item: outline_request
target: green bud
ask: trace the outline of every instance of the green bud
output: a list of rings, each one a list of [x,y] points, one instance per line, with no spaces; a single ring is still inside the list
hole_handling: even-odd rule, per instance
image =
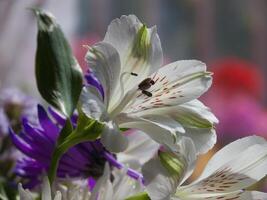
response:
[[[132,52],[133,56],[139,58],[143,58],[145,60],[149,59],[148,58],[149,52],[151,45],[148,30],[146,26],[147,25],[143,25],[139,30],[136,37],[134,41],[134,46]]]
[[[73,111],[76,107],[82,87],[83,75],[80,67],[73,55],[70,46],[65,37],[60,27],[56,22],[55,18],[50,14],[38,9],[33,9],[37,17],[38,29],[37,44],[35,68],[36,78],[38,89],[43,98],[50,104],[56,108],[68,117],[72,115]]]
[[[184,172],[186,169],[186,163],[184,159],[185,158],[179,157],[173,153],[169,152],[167,152],[159,151],[159,157],[162,164],[167,170],[170,174],[175,175],[181,178],[184,174]]]

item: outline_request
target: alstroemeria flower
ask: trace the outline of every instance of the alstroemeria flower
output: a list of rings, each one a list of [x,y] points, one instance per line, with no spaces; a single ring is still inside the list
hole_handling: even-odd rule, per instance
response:
[[[97,182],[94,190],[90,193],[88,186],[85,184],[80,183],[76,183],[69,181],[65,181],[65,183],[57,184],[55,196],[51,190],[49,182],[47,177],[44,178],[42,186],[42,190],[41,194],[42,200],[103,200],[124,200],[128,197],[132,195],[143,191],[144,188],[140,180],[138,181],[133,180],[127,176],[125,170],[116,170],[111,172],[109,165],[106,165],[105,168],[104,173]],[[19,184],[19,195],[21,200],[34,200],[34,194],[36,197],[36,194],[32,193],[28,190],[24,190],[21,184]],[[113,180],[111,182],[111,176]]]
[[[143,177],[140,172],[141,166],[153,156],[157,150],[159,146],[146,135],[137,130],[130,130],[126,131],[126,138],[129,144],[125,152],[119,153],[115,155],[104,148],[99,139],[94,141],[84,142],[77,145],[68,150],[62,157],[59,163],[59,167],[57,171],[57,177],[62,178],[70,177],[73,178],[92,178],[92,180],[97,180],[103,173],[105,163],[109,163],[113,167],[118,169],[127,168],[127,174],[134,179],[142,179]],[[52,155],[55,148],[57,139],[61,130],[65,123],[65,118],[53,109],[49,109],[50,115],[53,117],[50,117],[43,107],[39,105],[38,108],[38,113],[39,125],[32,125],[26,117],[22,121],[22,126],[23,128],[20,134],[15,134],[10,128],[10,136],[13,143],[25,156],[19,159],[14,170],[17,175],[24,178],[26,184],[23,186],[30,188],[39,184],[44,171],[48,171]],[[73,124],[76,125],[76,119],[73,119]],[[139,158],[141,154],[143,158]]]
[[[214,125],[217,121],[216,117],[201,103],[196,99],[209,89],[212,81],[211,73],[206,71],[206,65],[200,61],[194,60],[184,60],[175,62],[162,67],[162,52],[160,40],[156,31],[156,27],[148,28],[144,25],[135,16],[132,15],[113,20],[109,26],[107,32],[103,41],[89,48],[86,59],[90,66],[92,72],[89,76],[93,77],[95,75],[100,82],[101,86],[95,82],[95,78],[89,79],[94,81],[90,84],[93,86],[83,90],[82,95],[82,109],[88,116],[99,120],[107,124],[106,129],[101,137],[103,144],[110,150],[115,152],[124,150],[127,146],[127,144],[117,128],[136,128],[145,132],[153,139],[159,143],[175,149],[175,144],[180,136],[184,136],[192,138],[197,148],[197,153],[204,153],[213,146],[216,141],[216,135],[214,129]]]
[[[212,200],[253,199],[262,200],[267,199],[267,194],[255,191],[247,191],[246,189],[267,175],[267,141],[263,138],[256,136],[249,136],[231,143],[220,150],[214,155],[208,163],[201,176],[194,182],[188,185],[182,185],[188,174],[187,172],[191,173],[192,169],[191,164],[182,159],[176,160],[181,168],[178,168],[180,173],[173,173],[164,166],[168,160],[160,159],[160,156],[148,161],[144,166],[143,171],[149,172],[144,175],[147,191],[152,200],[165,200],[169,199],[174,200],[201,200],[208,199]],[[190,145],[186,145],[187,151],[182,152],[190,152]]]

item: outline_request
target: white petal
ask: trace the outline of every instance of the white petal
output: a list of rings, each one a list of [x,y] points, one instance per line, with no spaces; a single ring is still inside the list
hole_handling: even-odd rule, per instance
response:
[[[171,175],[163,166],[160,161],[158,157],[152,159],[146,163],[145,164],[142,169],[142,173],[143,173],[145,181],[146,189],[149,195],[152,200],[165,200],[170,199],[171,194],[173,194],[177,188],[179,179],[174,175]]]
[[[52,199],[51,192],[50,184],[48,179],[49,178],[45,176],[43,179],[42,186],[42,195],[41,193],[42,198],[40,199],[45,200],[50,200]]]
[[[101,141],[102,143],[109,151],[114,152],[121,152],[125,150],[127,148],[128,144],[127,138],[122,134],[117,126],[114,122],[110,121],[106,123],[103,131],[101,135]]]
[[[147,90],[152,94],[152,97],[148,97],[140,92],[140,93],[135,102],[127,111],[128,113],[135,112],[139,112],[143,110],[147,110],[153,108],[158,108],[179,105],[186,102],[193,100],[197,98],[207,91],[210,86],[212,81],[211,74],[206,71],[206,65],[200,61],[192,60],[184,61],[175,62],[161,68],[156,72],[150,76],[154,80],[155,84]]]
[[[179,196],[182,194],[177,193],[175,196],[175,197],[170,198],[173,200],[202,200],[206,199],[213,200],[266,200],[267,198],[267,194],[265,193],[254,191],[234,191],[236,192],[229,193],[211,194],[191,194]]]
[[[149,135],[152,139],[159,143],[167,146],[171,148],[175,148],[176,142],[177,136],[179,131],[180,133],[184,132],[184,130],[182,126],[177,122],[168,117],[155,115],[145,116],[137,118],[125,115],[120,115],[118,120],[120,125],[120,127],[131,128],[136,128],[144,132]]]
[[[177,144],[178,148],[175,153],[178,154],[185,159],[185,160],[187,167],[185,171],[184,177],[181,179],[180,184],[182,184],[193,172],[195,168],[197,158],[196,149],[193,140],[189,138],[185,137],[182,137]]]
[[[101,42],[91,47],[90,46],[86,56],[86,61],[89,63],[90,67],[102,85],[104,90],[104,97],[106,104],[108,104],[110,99],[110,97],[114,95],[114,92],[119,80],[120,72],[120,65],[121,67],[119,55],[116,49],[111,45],[107,43]]]
[[[128,72],[128,73],[123,80],[125,88],[125,92],[131,89],[138,84],[152,73],[158,69],[162,64],[162,52],[160,40],[156,31],[156,27],[153,27],[150,29],[145,28],[146,33],[142,35],[142,38],[138,38],[144,25],[133,15],[123,16],[119,19],[113,20],[109,26],[107,32],[103,41],[109,43],[116,48],[119,53],[122,66],[121,73]],[[145,43],[147,45],[145,49],[140,49],[136,48],[140,42]],[[138,76],[131,76],[129,73],[133,72],[138,74]]]
[[[112,200],[124,200],[128,197],[144,191],[144,187],[141,181],[142,180],[137,181],[126,174],[127,170],[128,169],[115,170],[117,169],[115,169],[112,174],[114,179],[112,183],[114,194]]]
[[[139,170],[142,165],[154,156],[158,149],[159,149],[160,145],[153,140],[143,132],[136,130],[131,129],[124,133],[127,138],[128,142],[128,146],[126,150],[122,152],[117,154],[117,160],[120,162],[125,164],[131,168],[134,169]]]
[[[146,115],[142,116],[142,119],[146,121],[154,124],[164,129],[169,131],[174,135],[176,135],[178,133],[185,133],[185,131],[183,127],[178,122],[167,116],[163,116],[154,114],[155,115]]]
[[[87,117],[92,118],[98,120],[104,121],[106,118],[106,113],[105,106],[102,101],[100,96],[98,96],[98,91],[97,93],[96,89],[91,86],[87,86],[82,89],[82,91],[80,99],[82,106],[81,105],[82,110]]]
[[[196,148],[197,154],[204,154],[214,146],[217,140],[217,136],[214,127],[217,122],[218,124],[218,119],[214,116],[212,112],[198,100],[194,100],[189,102],[176,106],[176,110],[169,110],[168,116],[169,115],[180,123],[185,128],[186,132],[185,136],[190,137],[194,142]]]
[[[267,198],[267,193],[260,192],[254,191],[250,192],[245,192],[248,193],[249,193],[251,197],[252,200],[266,200]]]
[[[137,181],[127,176],[126,173],[127,169],[123,169],[119,170],[114,169],[113,173],[111,174],[110,168],[108,164],[105,165],[104,173],[98,180],[92,192],[90,199],[93,200],[99,199],[100,200],[123,200],[127,197],[139,192],[141,192],[145,189],[142,185],[141,181]],[[113,177],[113,181],[111,183],[110,177]]]
[[[266,140],[264,138],[257,136],[249,136],[241,139],[239,139],[227,145],[217,152],[216,153],[209,161],[206,166],[205,169],[199,178],[200,179],[202,179],[208,176],[212,173],[218,169],[223,165],[230,162],[231,160],[235,160],[238,157],[240,157],[241,153],[249,147],[250,147],[257,144],[262,145],[266,144]]]
[[[61,192],[57,191],[55,196],[54,200],[62,200],[62,196]]]
[[[98,199],[103,200],[110,200],[113,195],[113,189],[112,184],[110,180],[110,168],[108,164],[106,163],[103,175],[99,178],[93,190],[91,195],[90,200],[94,200]]]
[[[166,161],[163,157],[161,161],[158,156],[153,158],[144,165],[142,169],[142,172],[144,176],[145,182],[149,196],[153,199],[169,199],[170,195],[174,194],[177,187],[185,181],[192,173],[195,166],[196,160],[196,154],[194,145],[191,139],[182,137],[177,144],[177,147],[175,151],[169,151],[167,148],[165,152],[158,152],[161,153],[170,155],[180,163],[179,166],[175,172],[171,172],[163,166],[165,161],[168,166],[168,161],[169,157]],[[172,167],[176,166],[172,163]],[[164,155],[159,154],[159,156],[164,156]]]
[[[24,190],[21,184],[19,183],[18,187],[20,200],[34,200],[34,199],[31,194],[29,190]]]
[[[73,180],[69,178],[66,178],[68,179],[61,183],[63,184],[57,184],[55,185],[57,190],[58,190],[55,198],[59,198],[59,200],[89,200],[91,195],[88,185],[88,181],[84,179],[85,180]]]
[[[212,168],[208,167],[203,171],[204,175],[202,176],[192,184],[179,189],[185,193],[189,194],[196,193],[194,194],[213,193],[224,193],[237,191],[248,187],[257,182],[267,174],[267,141],[263,145],[258,139],[251,137],[248,138],[252,138],[251,141],[244,140],[243,142],[236,142],[237,146],[241,147],[244,143],[248,144],[238,153],[234,151],[224,151],[224,154],[220,156],[222,160],[217,160],[217,162],[220,162],[216,171]],[[237,148],[227,148],[233,150],[237,150]],[[224,157],[228,161],[224,162]],[[229,161],[228,156],[232,158]],[[235,153],[235,156],[230,155]],[[206,170],[211,169],[210,172]]]
[[[209,150],[215,145],[217,140],[217,136],[215,130],[212,128],[205,128],[207,129],[201,128],[203,129],[197,128],[186,128],[185,126],[186,133],[184,134],[186,138],[187,137],[188,137],[192,139],[195,145],[197,155],[198,154],[203,154],[207,152]]]
[[[182,134],[182,136],[190,137],[194,141],[196,148],[198,154],[205,153],[213,147],[216,142],[216,134],[214,129],[214,125],[218,122],[217,118],[212,114],[210,110],[199,101],[198,100],[194,100],[180,105],[168,107],[160,108],[154,108],[132,114],[131,115],[138,117],[142,117],[152,115],[157,115],[161,117],[164,116],[170,118],[170,121],[175,121],[181,125],[185,130],[185,134]]]
[[[119,129],[115,123],[111,121],[110,121],[105,109],[105,106],[99,98],[100,98],[95,92],[97,91],[92,87],[86,87],[88,88],[83,88],[80,101],[82,102],[82,110],[86,115],[87,117],[102,121],[105,125],[103,131],[101,135],[101,141],[107,149],[113,152],[120,152],[126,149],[126,148],[128,144],[127,138],[120,133]]]
[[[211,127],[213,124],[217,124],[219,122],[215,115],[211,112],[210,108],[206,107],[203,103],[196,99],[186,103],[179,105],[179,109],[178,112],[175,117],[179,117],[178,115],[187,117],[188,116],[192,118],[189,120],[185,120],[185,122],[192,122],[185,125],[188,127],[196,127],[201,126],[201,124],[205,127],[209,126],[208,125],[208,123]],[[175,114],[174,111],[173,114]]]

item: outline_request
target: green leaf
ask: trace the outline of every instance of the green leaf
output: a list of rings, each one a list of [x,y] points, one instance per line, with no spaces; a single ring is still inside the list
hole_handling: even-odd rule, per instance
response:
[[[6,180],[0,179],[0,200],[3,200],[16,199],[17,194],[18,192],[16,188],[16,187],[10,185],[10,180]]]
[[[159,157],[162,164],[168,171],[171,174],[176,175],[180,177],[182,177],[186,168],[186,164],[185,160],[181,157],[178,156],[171,152],[167,152],[159,151]]]
[[[3,184],[0,182],[0,199],[3,200],[8,200],[8,198],[6,192],[5,192]]]
[[[35,69],[38,89],[43,98],[50,104],[67,116],[70,117],[76,107],[82,88],[82,71],[79,65],[73,55],[70,47],[60,27],[56,22],[54,17],[52,15],[41,10],[33,9],[37,17],[38,25],[38,30],[37,45]]]
[[[51,161],[49,170],[48,175],[51,185],[56,175],[57,170],[60,159],[70,148],[82,142],[91,141],[92,141],[98,138],[102,132],[105,125],[101,123],[96,120],[91,119],[87,117],[84,113],[80,111],[77,125],[76,129],[72,130],[70,123],[70,121],[67,121],[60,134],[60,138],[58,139],[58,143],[53,153]]]
[[[141,192],[143,193],[140,193],[136,195],[126,198],[125,200],[150,200],[150,198],[146,192]]]

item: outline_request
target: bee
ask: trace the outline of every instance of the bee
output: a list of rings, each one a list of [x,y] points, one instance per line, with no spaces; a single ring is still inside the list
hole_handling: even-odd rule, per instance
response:
[[[138,86],[138,87],[142,92],[143,94],[149,97],[152,97],[152,93],[147,91],[145,91],[151,87],[151,86],[155,84],[155,81],[150,78],[147,78],[143,80]]]

